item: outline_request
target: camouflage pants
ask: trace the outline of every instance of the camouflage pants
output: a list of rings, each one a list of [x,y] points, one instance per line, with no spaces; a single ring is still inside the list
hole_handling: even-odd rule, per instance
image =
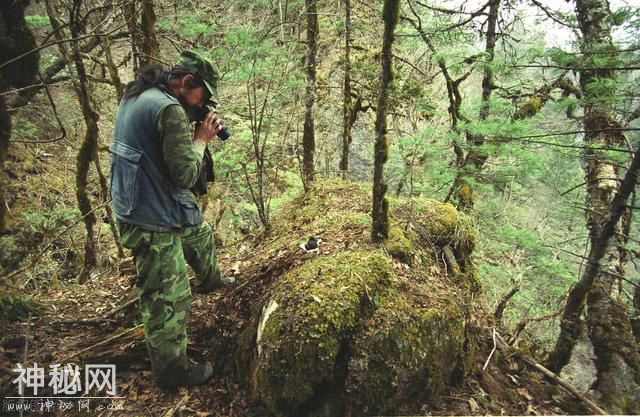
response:
[[[123,245],[132,251],[136,265],[137,275],[136,287],[139,297],[139,307],[144,326],[146,345],[151,361],[154,376],[157,382],[170,384],[174,378],[187,368],[187,343],[186,324],[191,302],[191,290],[186,269],[187,262],[195,272],[195,286],[197,290],[208,290],[221,286],[220,276],[211,227],[204,222],[197,226],[188,227],[175,232],[151,232],[132,225],[118,223]]]

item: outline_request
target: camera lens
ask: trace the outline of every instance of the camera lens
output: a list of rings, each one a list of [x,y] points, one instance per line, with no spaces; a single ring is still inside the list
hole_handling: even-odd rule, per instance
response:
[[[225,126],[224,126],[220,132],[216,135],[222,140],[226,140],[231,136],[231,132],[229,128]]]

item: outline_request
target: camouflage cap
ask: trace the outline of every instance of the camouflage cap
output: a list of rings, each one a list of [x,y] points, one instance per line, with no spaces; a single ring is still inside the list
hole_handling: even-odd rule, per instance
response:
[[[181,67],[190,73],[196,76],[203,81],[209,91],[214,98],[218,99],[217,85],[220,78],[220,75],[218,71],[211,62],[195,52],[187,50],[182,52],[176,65],[177,66]]]

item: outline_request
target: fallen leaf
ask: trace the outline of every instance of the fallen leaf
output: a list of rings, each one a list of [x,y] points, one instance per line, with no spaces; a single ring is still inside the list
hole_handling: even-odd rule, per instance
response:
[[[534,398],[529,391],[525,388],[519,388],[517,390],[520,395],[525,398],[529,401],[533,401],[534,399]]]
[[[471,413],[476,413],[479,409],[479,407],[477,403],[474,398],[469,398],[468,402],[469,402],[470,409]]]

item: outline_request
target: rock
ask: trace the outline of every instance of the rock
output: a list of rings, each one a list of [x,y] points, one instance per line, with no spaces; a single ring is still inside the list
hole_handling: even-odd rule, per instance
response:
[[[264,296],[253,302],[251,324],[241,331],[236,350],[236,369],[253,394],[277,416],[331,416],[344,415],[418,413],[420,401],[434,398],[444,393],[465,370],[465,314],[470,292],[479,290],[470,256],[476,238],[470,219],[450,205],[426,200],[392,201],[393,222],[389,241],[381,245],[370,244],[369,192],[354,183],[334,180],[317,183],[311,191],[284,208],[274,222],[272,240],[264,246],[254,262],[287,262],[287,268],[270,267],[283,272],[265,287]],[[446,276],[439,253],[445,244],[452,247],[463,277]],[[319,255],[306,254],[294,245],[307,236],[321,236],[325,242]]]

